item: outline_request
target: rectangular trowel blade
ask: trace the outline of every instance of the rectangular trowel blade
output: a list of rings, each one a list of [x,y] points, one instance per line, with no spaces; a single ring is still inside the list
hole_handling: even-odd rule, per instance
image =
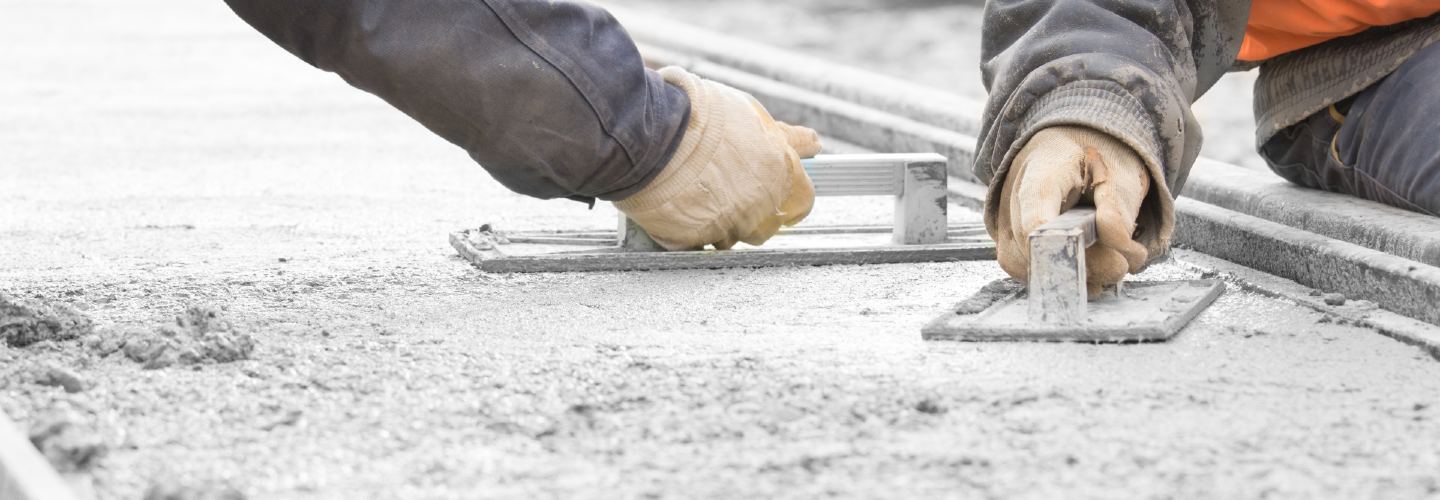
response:
[[[925,340],[1131,342],[1167,340],[1175,335],[1224,291],[1223,281],[1211,280],[1127,283],[1102,293],[1098,299],[1089,302],[1086,295],[1085,249],[1096,240],[1095,213],[1090,207],[1069,210],[1032,232],[1029,237],[1030,259],[1028,287],[1011,280],[1001,280],[986,286],[977,294],[934,320],[921,330]]]
[[[988,285],[973,297],[938,317],[922,329],[924,340],[980,341],[1105,342],[1139,342],[1168,340],[1179,332],[1223,292],[1225,283],[1217,280],[1200,280],[1127,283],[1123,289],[1105,292],[1100,298],[1090,302],[1087,316],[1079,324],[1054,324],[1033,320],[1028,313],[1027,294],[1018,283],[1007,279]]]

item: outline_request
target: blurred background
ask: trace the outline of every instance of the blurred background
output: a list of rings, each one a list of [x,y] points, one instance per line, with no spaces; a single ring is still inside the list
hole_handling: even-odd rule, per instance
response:
[[[986,94],[979,72],[983,2],[947,0],[797,0],[787,1],[739,0],[720,2],[701,0],[609,0],[605,2],[663,16],[735,36],[751,39],[950,91],[977,100],[984,100]],[[1254,131],[1251,92],[1256,72],[1228,74],[1194,106],[1207,138],[1201,155],[1221,161],[1269,171],[1254,151]]]

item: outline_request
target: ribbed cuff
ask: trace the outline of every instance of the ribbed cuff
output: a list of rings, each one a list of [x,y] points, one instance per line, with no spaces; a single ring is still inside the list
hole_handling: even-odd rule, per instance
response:
[[[1166,156],[1160,145],[1159,134],[1153,122],[1153,116],[1145,111],[1141,102],[1117,84],[1106,81],[1081,81],[1071,83],[1054,89],[1035,102],[1021,123],[1020,137],[1025,139],[1044,128],[1060,125],[1078,125],[1105,132],[1130,146],[1147,161],[1162,166],[1159,160]]]
[[[1055,126],[1081,126],[1105,133],[1128,146],[1139,156],[1151,178],[1151,193],[1144,204],[1152,206],[1142,208],[1142,220],[1148,211],[1157,221],[1154,234],[1148,235],[1151,241],[1141,241],[1154,252],[1167,248],[1174,229],[1173,198],[1169,183],[1170,178],[1161,159],[1166,158],[1153,117],[1136,98],[1112,81],[1077,81],[1057,88],[1035,101],[1022,120],[1017,134],[990,184],[985,216],[988,229],[995,224],[995,212],[998,208],[999,191],[1015,157],[1036,132]]]

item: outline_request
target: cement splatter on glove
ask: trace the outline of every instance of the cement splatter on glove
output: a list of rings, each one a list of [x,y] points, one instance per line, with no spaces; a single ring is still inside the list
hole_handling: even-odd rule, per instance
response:
[[[1142,244],[1136,230],[1143,215],[1146,221],[1163,219],[1161,214],[1142,214],[1142,206],[1150,189],[1151,178],[1143,161],[1131,148],[1113,137],[1086,127],[1056,126],[1038,131],[1017,154],[1005,178],[996,212],[986,215],[987,227],[996,243],[999,263],[1008,274],[1022,282],[1028,279],[1029,255],[1028,234],[1060,214],[1084,201],[1096,207],[1097,242],[1086,251],[1087,287],[1092,298],[1104,287],[1118,283],[1127,273],[1139,272],[1151,260],[1153,245]]]
[[[775,121],[752,96],[722,84],[700,78],[676,66],[659,70],[664,80],[684,90],[691,102],[690,120],[680,143],[668,165],[644,189],[614,205],[647,231],[655,241],[670,250],[698,249],[708,244],[725,250],[740,242],[760,246],[784,226],[794,225],[808,215],[813,205],[814,188],[799,159],[817,154],[821,146],[814,130]]]

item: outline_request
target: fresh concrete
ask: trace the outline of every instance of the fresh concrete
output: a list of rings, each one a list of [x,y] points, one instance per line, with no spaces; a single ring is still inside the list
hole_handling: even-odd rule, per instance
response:
[[[152,370],[69,343],[0,349],[0,407],[24,429],[49,409],[74,410],[111,446],[91,473],[99,498],[133,499],[158,482],[234,485],[251,498],[679,497],[1420,497],[1440,490],[1440,366],[1422,351],[1324,313],[1235,287],[1169,343],[1126,346],[925,343],[917,329],[941,310],[1003,274],[991,263],[628,273],[491,275],[471,269],[444,241],[450,231],[487,222],[518,230],[586,227],[613,232],[615,212],[564,201],[541,202],[507,193],[457,150],[376,100],[298,62],[236,20],[219,1],[0,2],[0,138],[0,287],[77,303],[101,323],[156,323],[195,303],[222,303],[258,343],[249,361]],[[887,224],[891,200],[855,200],[816,207],[815,223]],[[92,386],[79,394],[29,382],[21,372],[28,363],[54,363],[85,376]],[[1195,279],[1201,271],[1164,264],[1143,279]]]
[[[1347,298],[1338,306],[1334,305],[1333,294],[1327,294],[1287,279],[1265,273],[1191,250],[1181,249],[1172,249],[1173,261],[1183,267],[1201,272],[1208,276],[1219,277],[1244,290],[1287,301],[1328,315],[1337,320],[1373,329],[1397,340],[1421,348],[1440,360],[1440,327],[1382,309],[1373,302],[1365,300],[1351,300]]]
[[[1176,246],[1192,249],[1279,275],[1322,290],[1341,293],[1349,297],[1370,300],[1389,310],[1436,325],[1440,322],[1440,268],[1398,257],[1389,254],[1193,200],[1181,198],[1176,204],[1177,223]]]

